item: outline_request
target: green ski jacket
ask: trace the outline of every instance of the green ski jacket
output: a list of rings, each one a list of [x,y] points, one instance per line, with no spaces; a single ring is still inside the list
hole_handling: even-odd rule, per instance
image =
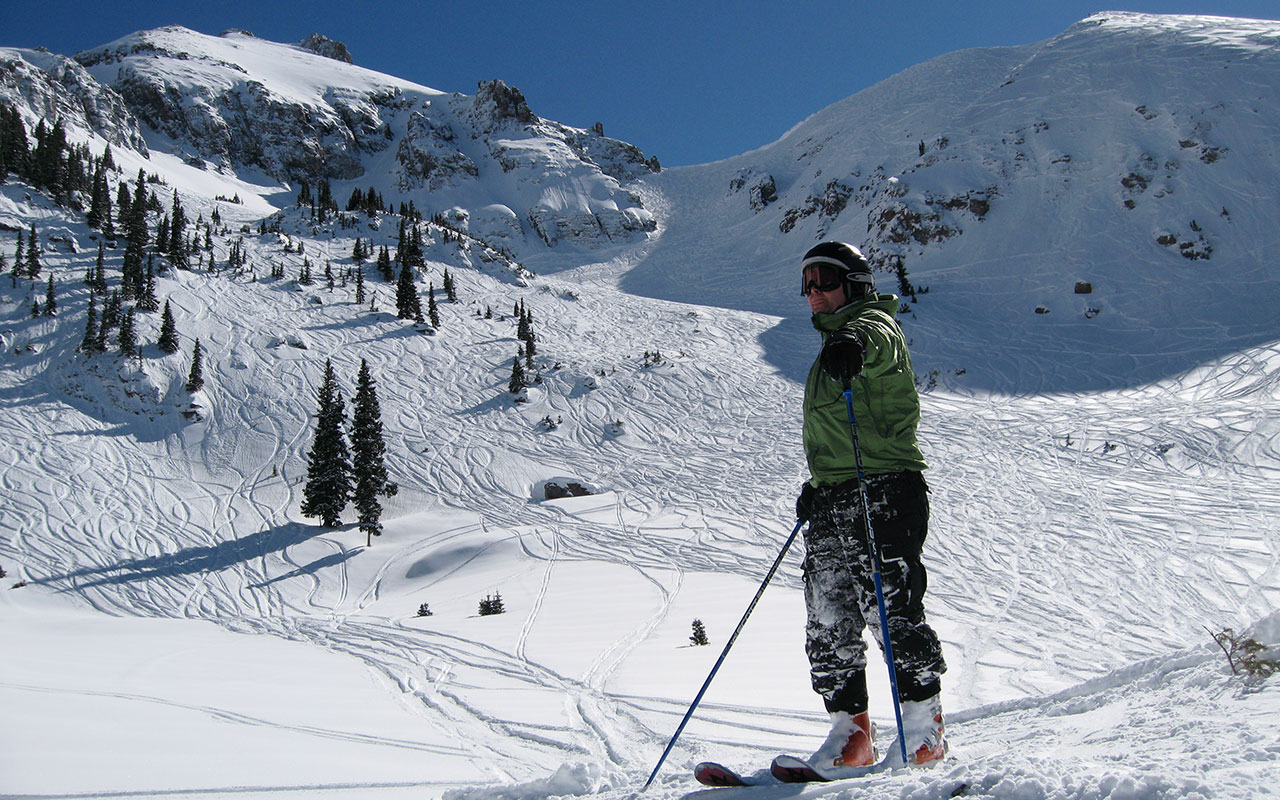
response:
[[[899,299],[891,294],[880,294],[848,305],[832,313],[813,314],[813,325],[822,333],[824,343],[835,330],[854,330],[866,348],[862,373],[853,381],[851,394],[864,470],[868,475],[921,470],[928,468],[918,444],[916,431],[921,412],[910,355],[903,334],[896,321]],[[804,401],[803,442],[811,475],[810,483],[816,487],[836,484],[857,478],[849,418],[842,386],[828,376],[816,358],[807,377]]]

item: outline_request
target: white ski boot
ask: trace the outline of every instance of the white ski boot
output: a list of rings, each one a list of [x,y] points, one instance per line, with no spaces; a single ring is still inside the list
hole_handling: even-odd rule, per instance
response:
[[[856,715],[845,712],[831,712],[831,729],[826,740],[809,760],[810,764],[827,772],[833,768],[846,767],[853,768],[870,766],[875,763],[874,727],[866,711]]]

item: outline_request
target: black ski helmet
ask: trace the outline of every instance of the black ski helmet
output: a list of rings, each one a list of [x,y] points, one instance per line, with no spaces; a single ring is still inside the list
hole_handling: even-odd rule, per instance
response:
[[[847,243],[836,241],[827,241],[818,244],[805,253],[802,262],[802,272],[807,267],[825,264],[835,267],[843,273],[846,295],[849,300],[855,300],[869,296],[875,292],[875,282],[869,263],[857,247]]]

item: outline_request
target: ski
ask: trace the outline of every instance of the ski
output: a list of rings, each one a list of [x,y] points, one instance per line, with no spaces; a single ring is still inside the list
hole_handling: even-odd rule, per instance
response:
[[[773,778],[768,770],[761,770],[750,775],[742,775],[730,768],[715,762],[702,762],[694,768],[694,778],[703,785],[720,788],[727,787],[742,787],[768,785],[776,785],[777,781]]]
[[[737,787],[750,785],[743,777],[733,770],[715,762],[701,762],[694,768],[694,777],[701,784],[714,787]]]
[[[824,782],[862,777],[883,770],[887,766],[883,761],[876,765],[854,768],[839,767],[829,771],[813,766],[806,760],[787,755],[780,755],[773,760],[770,770],[771,774],[779,781],[786,783]]]

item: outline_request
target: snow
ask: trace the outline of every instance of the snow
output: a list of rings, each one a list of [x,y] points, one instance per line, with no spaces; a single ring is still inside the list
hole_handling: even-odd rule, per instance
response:
[[[897,96],[903,119],[866,127],[914,159],[921,130],[950,131],[958,157],[897,175],[899,200],[968,189],[993,172],[991,146],[1045,109],[1033,83],[1061,77],[1093,30],[1197,42],[1274,65],[1276,23],[1102,14],[1039,46],[951,54],[815,115],[769,149],[628,184],[662,221],[651,240],[585,256],[555,252],[529,259],[544,275],[517,281],[493,268],[431,261],[419,289],[451,268],[460,302],[440,302],[441,329],[425,336],[388,313],[392,288],[372,277],[379,312],[354,302],[354,287],[294,284],[303,258],[274,236],[243,235],[251,271],[171,273],[158,281],[177,318],[184,348],[169,357],[155,349],[159,315],[139,315],[142,364],[76,355],[88,293],[79,280],[98,249],[83,221],[16,182],[0,188],[0,254],[35,222],[59,288],[59,318],[30,319],[31,301],[44,287],[0,277],[0,588],[0,625],[7,653],[0,669],[0,793],[7,797],[356,797],[536,800],[566,796],[635,797],[791,529],[794,495],[805,473],[799,438],[800,382],[817,344],[791,277],[794,260],[820,221],[779,234],[781,211],[850,166],[845,123],[880,96]],[[1149,799],[1273,796],[1280,773],[1280,680],[1236,677],[1209,633],[1230,627],[1280,652],[1280,340],[1275,323],[1273,159],[1246,157],[1270,146],[1246,117],[1215,118],[1231,157],[1163,175],[1176,199],[1208,185],[1231,197],[1231,223],[1216,222],[1214,260],[1196,265],[1116,234],[1115,208],[1090,206],[1124,174],[1086,166],[1087,130],[1054,116],[1033,154],[1046,163],[1071,151],[1080,200],[1035,176],[1008,179],[988,216],[951,241],[912,254],[912,278],[933,287],[904,319],[923,387],[921,440],[932,469],[929,613],[950,664],[943,690],[953,759],[933,770],[879,774],[856,784],[744,789],[755,800],[799,797]],[[692,765],[711,758],[751,773],[779,752],[809,753],[825,736],[825,713],[807,684],[798,544],[788,555],[647,796],[717,798],[690,779]],[[298,513],[317,384],[329,357],[348,395],[362,358],[377,380],[395,496],[370,547],[353,522],[326,531]],[[220,264],[241,229],[286,204],[275,181],[194,167],[170,152],[116,153],[126,175],[159,172],[192,218],[217,208],[235,234],[214,238]],[[317,226],[289,209],[283,223],[314,265],[346,268],[355,237],[394,245],[395,217],[350,229]],[[519,301],[533,313],[541,380],[518,405],[507,394]],[[216,44],[287,85],[312,54],[232,34]],[[726,186],[745,168],[775,175],[782,200],[755,216]],[[193,338],[205,351],[202,421],[181,416]],[[887,747],[894,727],[883,670],[872,670],[872,712]],[[933,109],[902,94],[923,76],[956,90]],[[1117,75],[1141,76],[1122,38],[1104,48]],[[1245,82],[1264,121],[1276,119],[1273,87]],[[1020,100],[980,97],[1015,67]],[[1194,98],[1240,91],[1229,76],[1214,86],[1168,90]],[[551,482],[583,484],[593,495],[545,500]],[[866,225],[851,214],[826,232],[860,241]],[[499,227],[509,210],[484,203],[472,223]],[[500,591],[507,613],[480,617],[478,601]],[[692,619],[704,621],[712,646],[690,645]],[[1093,280],[1095,295],[1072,295],[1079,279]],[[284,263],[286,280],[266,279],[271,263]]]

